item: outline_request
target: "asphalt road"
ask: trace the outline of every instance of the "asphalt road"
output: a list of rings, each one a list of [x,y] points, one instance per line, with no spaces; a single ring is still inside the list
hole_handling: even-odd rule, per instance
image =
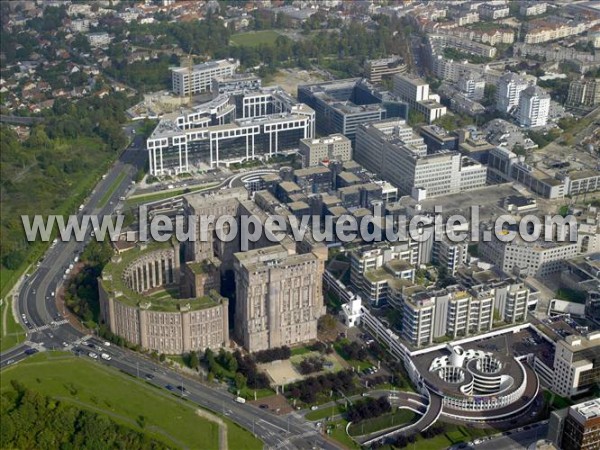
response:
[[[134,352],[113,346],[103,349],[113,356],[110,361],[94,360],[143,379],[148,373],[154,375],[153,379],[147,381],[164,388],[168,385],[178,386],[182,384],[187,388],[187,400],[225,416],[249,430],[265,443],[268,448],[295,449],[336,449],[341,447],[324,438],[314,426],[295,413],[278,416],[249,404],[240,404],[234,401],[234,396],[221,387],[204,385],[198,380],[184,378],[179,374]],[[90,349],[81,340],[88,337],[72,326],[64,318],[62,312],[58,311],[54,297],[56,291],[62,283],[65,270],[82,251],[91,238],[89,229],[83,242],[72,241],[67,242],[57,241],[48,251],[35,272],[23,281],[19,293],[17,305],[20,314],[24,315],[29,328],[26,342],[0,355],[0,368],[21,361],[29,356],[24,352],[30,348],[45,349],[62,348],[66,350],[74,347],[85,349],[81,357],[88,358],[87,353]],[[113,213],[121,197],[126,194],[138,169],[145,165],[147,155],[139,136],[132,145],[124,151],[120,158],[98,184],[83,207],[84,214],[109,215]],[[103,206],[101,201],[106,193],[110,191],[122,172],[126,174]],[[240,177],[236,176],[230,179],[238,181]]]

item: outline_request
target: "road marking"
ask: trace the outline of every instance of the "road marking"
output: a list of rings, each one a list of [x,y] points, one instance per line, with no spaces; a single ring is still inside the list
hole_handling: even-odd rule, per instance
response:
[[[63,325],[69,323],[68,320],[64,319],[60,321],[57,321],[51,324],[47,324],[37,327],[35,327],[32,331],[38,332],[41,331],[49,329],[59,327],[57,326]]]

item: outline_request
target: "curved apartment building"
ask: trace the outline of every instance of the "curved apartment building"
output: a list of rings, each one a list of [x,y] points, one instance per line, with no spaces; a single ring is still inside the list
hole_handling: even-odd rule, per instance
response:
[[[175,354],[220,347],[229,341],[228,300],[218,294],[219,267],[209,261],[188,264],[181,268],[179,262],[179,245],[168,242],[140,246],[117,255],[105,266],[99,286],[101,317],[113,333],[122,337],[129,342],[160,353]]]

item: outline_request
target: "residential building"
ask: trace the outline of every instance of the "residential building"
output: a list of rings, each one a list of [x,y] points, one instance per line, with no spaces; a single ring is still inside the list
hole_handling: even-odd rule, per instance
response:
[[[600,81],[596,80],[575,80],[570,83],[566,104],[571,106],[580,107],[593,107],[600,104]]]
[[[316,119],[317,131],[323,134],[342,134],[354,142],[357,127],[361,124],[377,121],[390,117],[399,117],[406,118],[408,113],[408,106],[397,99],[390,98],[388,93],[376,90],[367,81],[356,78],[298,86],[298,101],[305,103],[316,112]]]
[[[308,167],[317,165],[324,161],[336,160],[339,161],[347,161],[352,159],[352,147],[350,139],[341,134],[335,134],[320,138],[300,139],[299,152],[302,156],[303,167]]]
[[[87,37],[91,47],[104,48],[108,46],[112,40],[112,37],[106,32],[98,32],[96,33],[87,33]]]
[[[395,56],[373,60],[368,60],[365,64],[365,72],[370,83],[380,83],[383,78],[388,78],[397,73],[405,73],[407,69],[406,65],[403,62],[402,58]]]
[[[464,73],[459,79],[457,85],[458,89],[469,99],[477,101],[483,99],[484,95],[485,86],[485,82],[483,78],[479,77],[470,76]]]
[[[519,15],[527,17],[544,14],[547,10],[547,3],[540,1],[529,1],[522,4],[519,9]]]
[[[442,50],[442,54],[444,48],[451,48],[461,52],[485,58],[493,58],[497,55],[497,50],[495,47],[474,41],[470,38],[464,38],[445,33],[436,33],[434,34],[430,34],[427,38],[430,45],[437,51]]]
[[[325,312],[322,290],[324,267],[324,258],[313,253],[296,254],[280,245],[268,247],[235,254],[236,308],[234,329],[236,335],[246,350],[253,352],[283,346],[304,343],[317,338],[317,321]]]
[[[491,1],[483,2],[478,6],[478,10],[479,14],[482,19],[492,20],[496,20],[510,16],[510,12],[508,4],[505,0],[493,0]]]
[[[596,19],[588,21],[572,19],[573,20],[562,20],[554,17],[553,20],[543,19],[535,19],[528,22],[526,26],[526,31],[523,40],[525,44],[536,44],[565,38],[583,33],[589,29],[594,25],[598,23]]]
[[[397,74],[393,76],[393,92],[402,100],[406,101],[410,107],[423,114],[429,124],[446,114],[447,108],[439,103],[439,96],[429,93],[429,84],[419,78],[407,75]]]
[[[99,296],[101,317],[112,333],[122,337],[128,342],[159,353],[178,354],[224,346],[229,342],[228,300],[220,295],[213,288],[218,286],[220,274],[209,261],[191,265],[182,273],[179,264],[179,246],[166,241],[128,250],[123,255],[116,255],[106,266],[99,281]],[[203,276],[195,277],[198,271],[206,272]],[[180,288],[182,296],[174,295]]]
[[[559,395],[566,397],[571,397],[587,391],[600,383],[600,331],[595,331],[586,336],[576,335],[571,335],[559,340],[556,344],[554,360],[554,377],[552,390]]]
[[[520,93],[518,115],[518,120],[520,125],[528,128],[533,127],[545,126],[547,124],[550,106],[550,95],[544,90],[537,86],[529,86]]]
[[[497,84],[496,103],[496,109],[504,113],[511,113],[518,107],[521,93],[523,91],[531,85],[535,83],[535,79],[529,79],[523,76],[510,72],[501,76]]]
[[[171,68],[172,80],[172,91],[176,94],[182,96],[194,95],[209,91],[211,90],[212,82],[213,78],[231,77],[239,66],[239,62],[231,59],[227,60],[222,60],[212,61],[187,67]]]

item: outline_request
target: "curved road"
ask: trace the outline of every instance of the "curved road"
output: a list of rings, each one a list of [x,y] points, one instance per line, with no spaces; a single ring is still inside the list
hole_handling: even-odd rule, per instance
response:
[[[331,450],[341,448],[325,438],[310,424],[295,413],[282,416],[277,416],[249,404],[239,404],[233,401],[233,395],[221,389],[203,384],[198,380],[185,379],[178,373],[152,361],[137,353],[112,346],[107,351],[112,355],[111,361],[97,362],[110,365],[122,371],[143,378],[149,373],[155,376],[150,382],[164,388],[168,384],[185,386],[189,394],[188,399],[203,407],[226,416],[255,434],[268,448],[299,449],[315,448]],[[32,328],[28,331],[26,342],[0,355],[0,368],[15,363],[27,357],[24,351],[30,348],[47,349],[63,347],[72,348],[82,345],[83,339],[90,339],[66,321],[57,309],[53,295],[62,283],[64,271],[83,250],[90,238],[89,231],[84,242],[71,241],[67,242],[58,241],[50,248],[38,268],[31,276],[24,279],[21,285],[16,306],[20,314],[24,314]],[[147,156],[139,137],[122,155],[96,187],[83,209],[86,214],[112,215],[120,197],[125,195],[138,169],[144,166]],[[102,201],[105,194],[110,191],[122,172],[126,174],[104,205]]]

